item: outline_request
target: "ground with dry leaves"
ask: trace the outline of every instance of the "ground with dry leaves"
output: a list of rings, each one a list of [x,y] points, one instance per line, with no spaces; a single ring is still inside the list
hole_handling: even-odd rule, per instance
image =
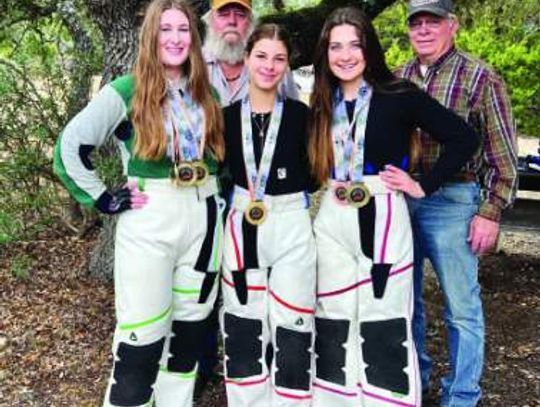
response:
[[[87,275],[86,263],[93,241],[50,235],[38,241],[0,246],[0,407],[65,406],[99,406],[110,367],[110,346],[113,327],[113,289],[110,283],[94,279]],[[484,394],[481,407],[540,407],[540,342],[538,338],[540,319],[539,273],[540,269],[540,237],[538,232],[505,232],[501,252],[482,259],[481,276],[487,323],[487,363],[483,380]],[[432,276],[428,281],[427,299],[430,313],[429,346],[436,359],[436,377],[446,371],[445,332],[440,317],[442,303]],[[225,405],[222,385],[213,385],[206,391],[200,407],[220,407]],[[436,395],[438,385],[435,380],[432,397]],[[29,264],[28,276],[23,272]]]

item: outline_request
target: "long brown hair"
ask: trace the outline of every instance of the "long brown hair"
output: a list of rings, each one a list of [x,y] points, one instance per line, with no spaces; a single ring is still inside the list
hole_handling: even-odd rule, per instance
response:
[[[330,70],[328,58],[328,50],[331,30],[335,27],[346,24],[354,27],[360,43],[366,65],[363,77],[376,91],[392,92],[412,88],[409,84],[396,78],[386,64],[383,50],[374,27],[366,15],[356,7],[345,7],[337,9],[329,15],[324,24],[316,47],[313,64],[314,68],[314,89],[310,99],[310,108],[308,155],[309,153],[312,174],[315,180],[322,184],[327,181],[334,165],[331,132],[333,113],[333,99],[335,90],[339,85],[339,81]]]
[[[187,79],[187,85],[193,99],[197,103],[203,107],[205,118],[205,127],[206,145],[215,158],[221,161],[224,157],[223,122],[222,113],[219,105],[212,95],[211,86],[209,82],[206,64],[202,55],[200,37],[197,30],[197,21],[194,13],[186,0],[153,0],[147,8],[139,36],[139,50],[133,73],[135,80],[135,90],[132,109],[132,119],[136,133],[135,148],[135,154],[142,159],[161,159],[166,152],[167,140],[163,123],[162,105],[166,97],[166,77],[164,67],[160,60],[158,45],[158,38],[161,14],[167,9],[176,9],[182,12],[188,18],[191,41],[188,57],[183,67],[183,72]]]

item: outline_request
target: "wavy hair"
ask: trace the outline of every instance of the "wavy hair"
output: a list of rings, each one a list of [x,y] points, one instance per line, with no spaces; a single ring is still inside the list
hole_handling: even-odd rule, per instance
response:
[[[330,70],[328,58],[328,51],[331,31],[334,27],[342,25],[350,25],[354,27],[360,43],[366,65],[363,77],[376,91],[389,92],[398,92],[413,87],[410,83],[396,78],[386,64],[383,50],[376,32],[370,20],[362,11],[354,7],[345,7],[334,10],[325,21],[315,51],[313,64],[314,68],[314,90],[310,98],[310,117],[308,127],[310,136],[308,146],[308,151],[312,174],[315,180],[320,184],[326,182],[330,175],[334,164],[334,160],[331,137],[333,98],[335,90],[339,85],[339,81]]]
[[[154,0],[148,5],[139,35],[139,49],[136,62],[133,71],[135,82],[135,91],[132,108],[132,120],[136,132],[135,153],[139,158],[155,160],[162,158],[166,153],[167,139],[163,123],[162,106],[166,98],[167,81],[164,67],[160,60],[158,41],[161,14],[167,9],[176,9],[182,12],[188,19],[191,38],[191,44],[186,62],[183,67],[183,73],[187,78],[187,85],[194,101],[203,107],[205,118],[205,128],[206,146],[216,159],[222,161],[224,157],[223,122],[222,113],[219,105],[212,94],[212,88],[209,82],[206,64],[202,56],[200,35],[197,30],[197,20],[187,0]]]

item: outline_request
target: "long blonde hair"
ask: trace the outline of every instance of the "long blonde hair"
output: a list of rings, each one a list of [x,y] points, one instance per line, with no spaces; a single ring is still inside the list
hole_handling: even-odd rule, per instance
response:
[[[165,154],[167,145],[167,138],[163,123],[162,105],[165,101],[167,84],[164,66],[160,60],[158,44],[158,39],[161,15],[165,10],[176,9],[182,12],[188,18],[191,41],[188,57],[183,67],[183,71],[187,78],[187,85],[193,99],[197,103],[203,107],[205,118],[205,126],[206,146],[218,161],[222,161],[224,157],[223,122],[221,108],[212,95],[212,89],[209,82],[206,64],[202,55],[200,37],[197,30],[197,21],[191,8],[186,0],[153,0],[148,7],[140,30],[138,55],[133,71],[135,82],[135,91],[132,107],[132,120],[136,133],[134,153],[140,158],[155,160],[162,158]]]

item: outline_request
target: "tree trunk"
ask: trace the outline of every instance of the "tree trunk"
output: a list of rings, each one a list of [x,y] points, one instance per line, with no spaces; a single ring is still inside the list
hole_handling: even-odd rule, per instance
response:
[[[106,0],[84,0],[92,18],[102,32],[104,47],[104,70],[102,76],[102,85],[130,71],[136,56],[138,37],[138,29],[140,25],[143,8],[149,1],[131,0],[124,1]],[[103,226],[100,231],[98,242],[92,251],[89,266],[90,274],[104,278],[111,278],[113,274],[114,262],[114,242],[116,217],[102,216]],[[113,159],[119,155],[115,144],[111,141],[100,149],[100,158],[106,159]]]
[[[90,61],[92,56],[97,51],[92,37],[84,23],[82,21],[75,0],[64,0],[58,3],[57,10],[67,28],[68,28],[77,52],[75,57],[78,63],[71,65],[69,72],[71,79],[71,88],[68,99],[67,105],[69,109],[67,113],[68,117],[72,117],[88,103],[89,94],[88,89],[90,88],[93,71],[93,67]]]
[[[102,80],[103,85],[118,76],[125,74],[130,70],[136,56],[138,31],[140,25],[143,8],[149,1],[133,0],[116,1],[114,0],[84,0],[92,18],[102,33],[104,46],[104,68]]]
[[[144,12],[144,8],[150,0],[128,0],[124,1],[106,0],[84,0],[90,12],[91,16],[97,24],[102,34],[105,46],[104,51],[104,68],[102,84],[108,83],[112,79],[129,71],[136,57],[138,31]],[[318,6],[287,13],[278,13],[264,17],[261,21],[270,21],[282,24],[287,27],[294,45],[298,49],[304,50],[302,54],[295,55],[293,61],[293,67],[310,64],[313,49],[325,17],[333,10],[338,7],[352,5],[361,7],[373,18],[397,0],[323,0]],[[114,238],[116,218],[107,216],[103,218],[103,226],[101,230],[98,243],[92,253],[90,263],[90,272],[94,275],[111,279],[114,262]],[[197,13],[200,17],[208,10],[209,4],[208,0],[190,0]],[[114,147],[106,145],[103,152],[107,155],[115,155]],[[281,1],[273,2],[279,9]],[[287,5],[286,0],[282,3]]]
[[[287,13],[277,13],[266,16],[261,19],[262,22],[273,22],[285,26],[290,34],[292,44],[295,51],[292,56],[292,60],[291,64],[293,69],[300,66],[311,64],[313,52],[321,29],[325,19],[336,8],[348,6],[354,6],[362,8],[370,18],[374,18],[386,8],[392,5],[396,0],[323,0],[317,6],[302,9]]]

